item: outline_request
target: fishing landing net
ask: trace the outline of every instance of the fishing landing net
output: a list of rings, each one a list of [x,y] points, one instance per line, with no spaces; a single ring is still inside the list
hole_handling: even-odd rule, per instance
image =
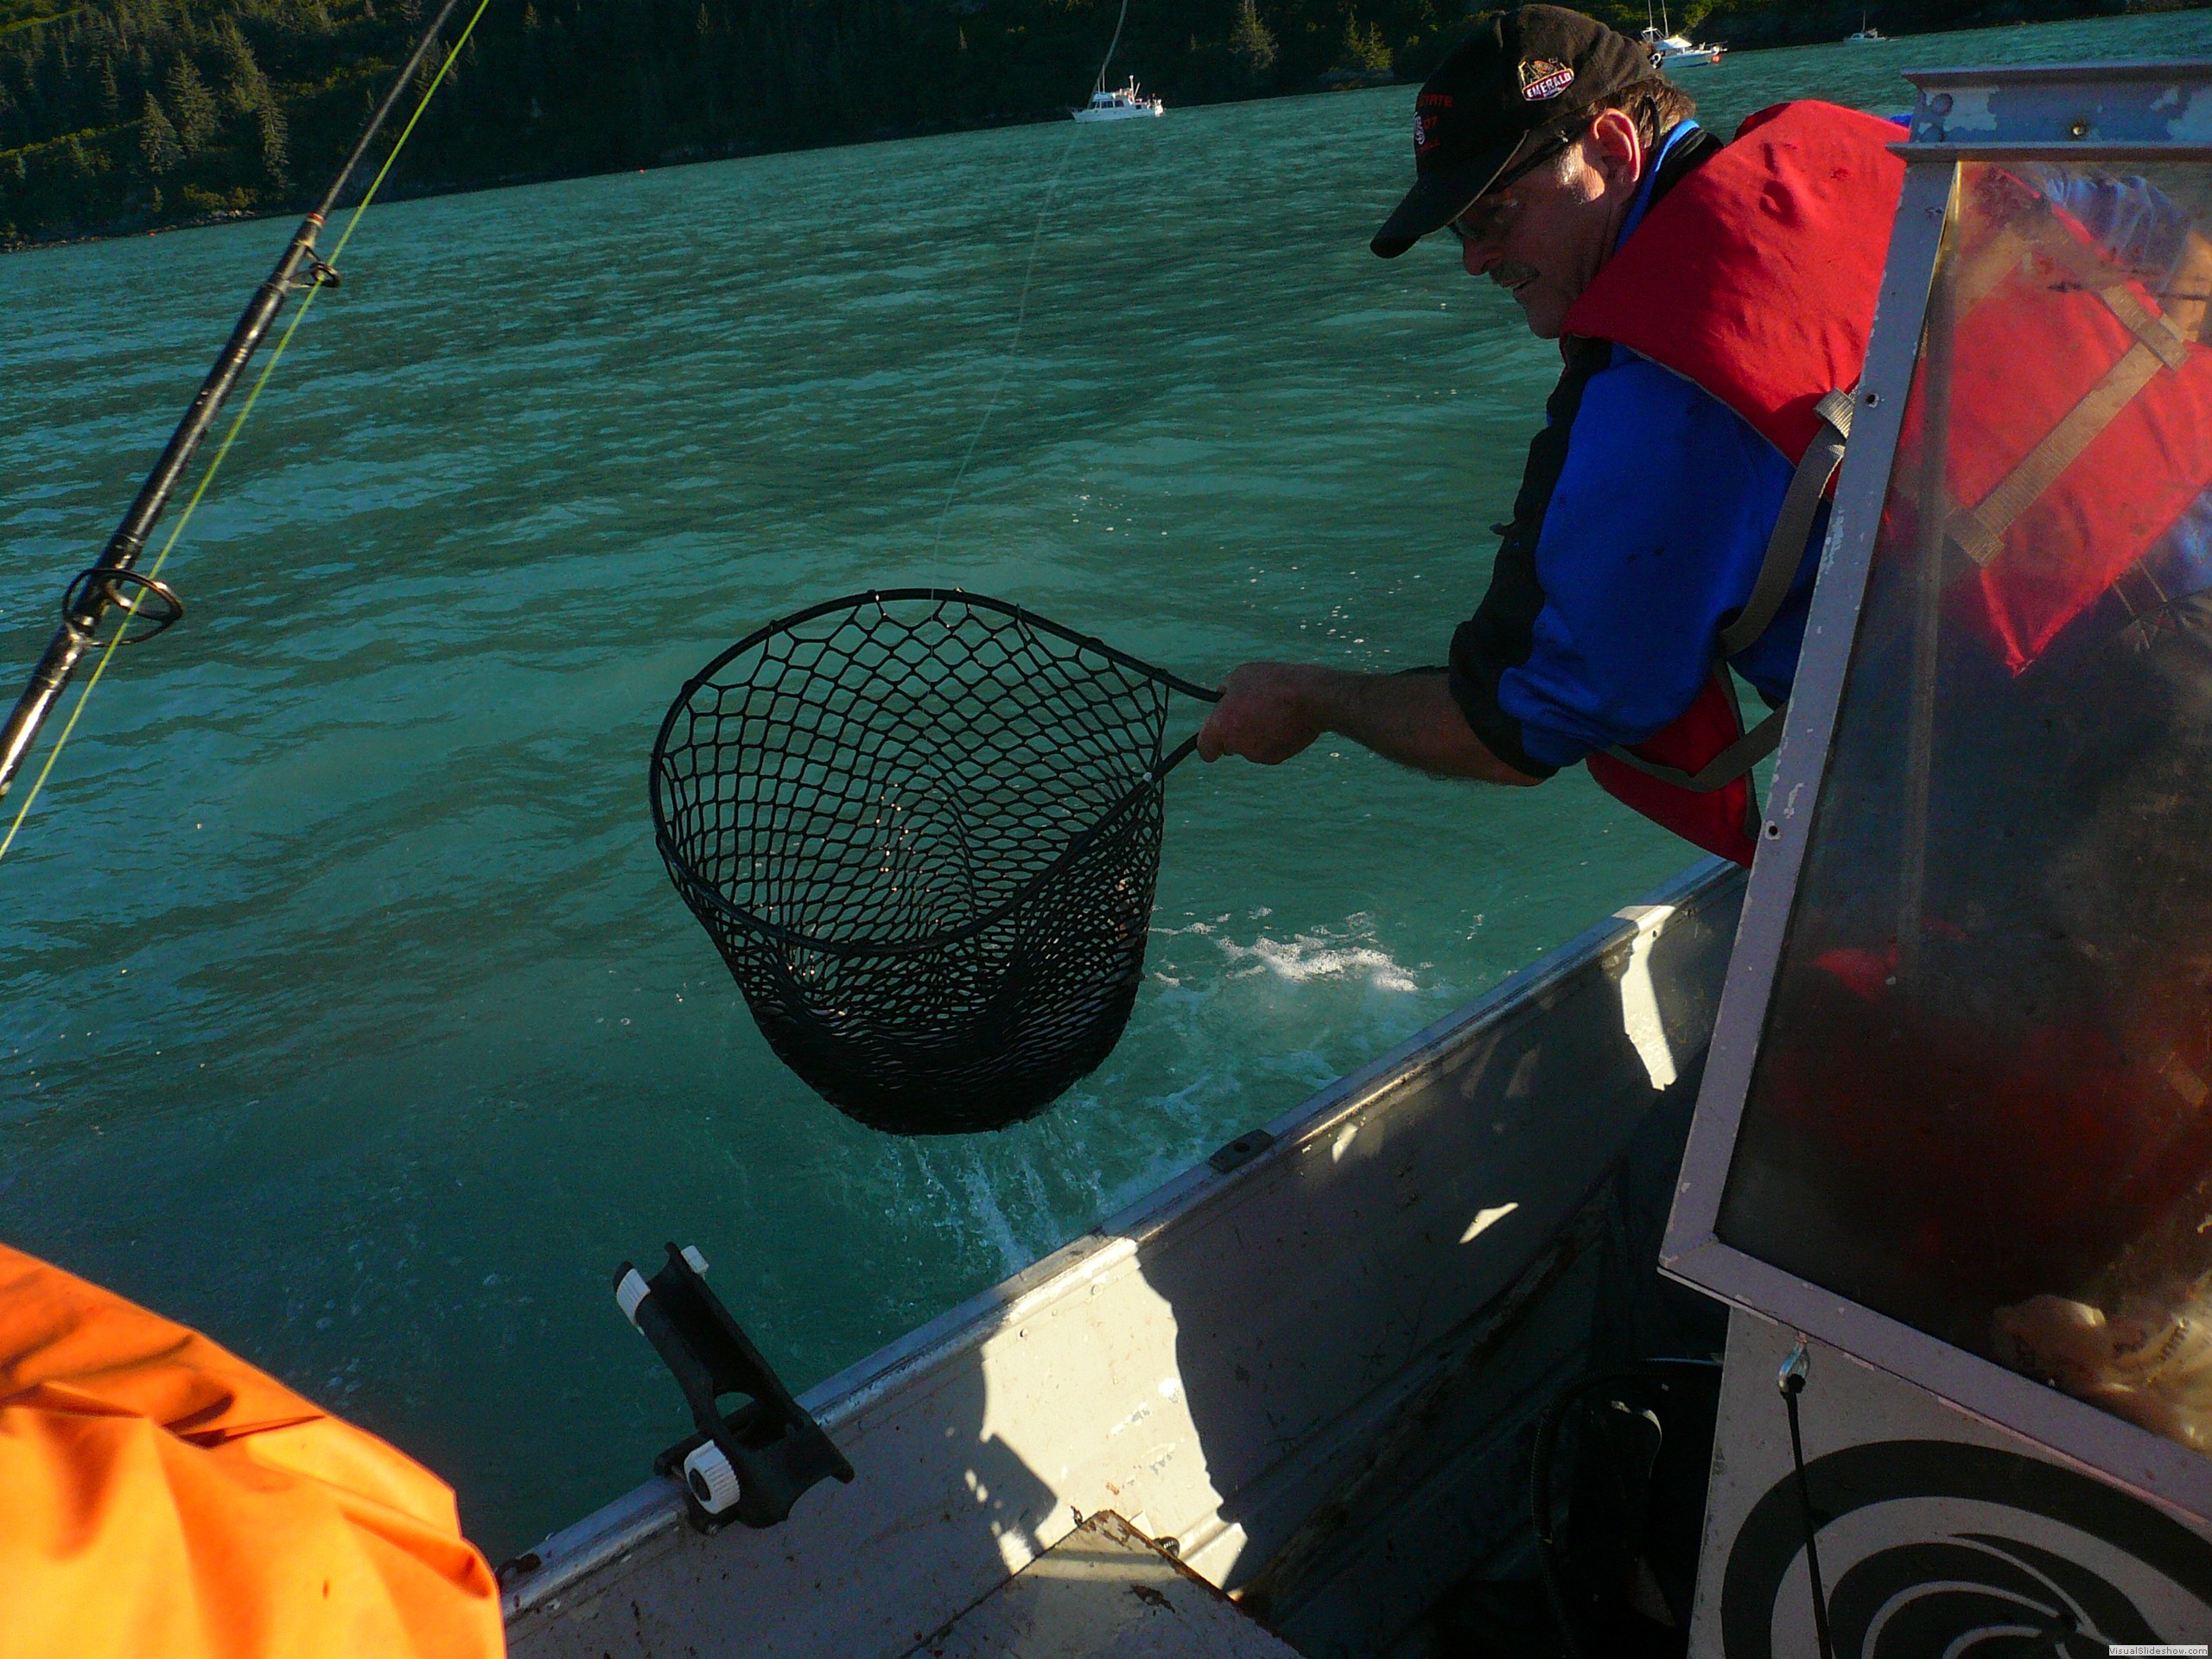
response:
[[[1125,1027],[1141,976],[1162,838],[1161,779],[1193,746],[1163,753],[1173,695],[1213,701],[1217,695],[1012,605],[960,591],[912,588],[834,600],[766,626],[726,651],[683,687],[668,712],[653,749],[652,799],[658,844],[679,893],[711,936],[776,1053],[824,1098],[866,1125],[908,1135],[997,1128],[1034,1115],[1106,1058]]]

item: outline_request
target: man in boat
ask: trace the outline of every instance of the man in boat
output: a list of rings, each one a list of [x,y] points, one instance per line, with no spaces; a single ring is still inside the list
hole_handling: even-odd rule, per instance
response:
[[[1827,513],[1825,500],[1863,356],[1904,166],[1887,149],[1895,125],[1825,104],[1783,105],[1726,147],[1690,119],[1693,101],[1656,71],[1639,44],[1580,14],[1540,4],[1492,16],[1448,55],[1415,100],[1415,183],[1371,243],[1387,258],[1448,227],[1467,270],[1510,292],[1538,338],[1560,340],[1564,360],[1483,601],[1452,636],[1446,669],[1382,677],[1285,663],[1249,663],[1230,673],[1198,751],[1276,765],[1332,730],[1402,763],[1444,776],[1529,786],[1585,760],[1609,791],[1700,845],[1749,863],[1756,839],[1747,772],[1780,735],[1771,720],[1745,735],[1724,663],[1774,705],[1789,694]]]
[[[1869,743],[1847,781],[1860,810],[1824,817],[1821,856],[1862,878],[1828,888],[1827,949],[1795,989],[1795,1020],[1821,1033],[1789,1087],[1800,1107],[1776,1142],[1826,1215],[1852,1214],[1898,1249],[1867,1281],[1927,1327],[1986,1347],[1994,1332],[2064,1375],[2093,1304],[2184,1280],[2190,1306],[2212,1274],[2200,1223],[2212,1195],[2212,861],[2198,828],[2212,787],[2212,251],[2199,219],[2139,178],[1986,165],[1966,175],[1946,294],[1945,460],[1936,503],[1948,758],[1933,793],[1914,938],[1898,940],[1897,808],[1912,791],[1894,751]],[[1834,461],[1847,431],[1904,172],[1889,123],[1815,102],[1765,111],[1722,147],[1626,40],[1575,14],[1533,6],[1486,22],[1430,78],[1414,107],[1416,182],[1372,244],[1387,258],[1448,226],[1469,271],[1510,290],[1538,337],[1561,340],[1565,361],[1481,605],[1453,633],[1446,669],[1387,677],[1262,662],[1231,672],[1199,751],[1280,763],[1330,729],[1430,772],[1525,786],[1582,760],[1609,791],[1700,845],[1748,863],[1760,838],[1744,774],[1764,746],[1742,731],[1723,664],[1776,703],[1792,689]],[[1904,730],[1903,670],[1884,678],[1893,704],[1866,703],[1868,731]],[[1892,496],[1885,537],[1916,545],[1919,499]],[[1916,650],[1893,615],[1859,651]]]

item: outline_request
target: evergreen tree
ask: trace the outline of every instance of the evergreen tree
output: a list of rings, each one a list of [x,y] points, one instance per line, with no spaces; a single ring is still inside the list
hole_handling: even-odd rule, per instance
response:
[[[218,124],[219,109],[190,57],[180,53],[166,77],[169,108],[175,112],[174,130],[186,156],[195,154],[213,137]]]
[[[1394,57],[1378,24],[1371,22],[1363,26],[1355,13],[1347,13],[1344,32],[1334,68],[1364,74],[1382,74],[1392,71]]]
[[[177,131],[150,91],[144,95],[143,110],[140,122],[139,156],[141,171],[149,177],[158,177],[175,170],[186,158]]]
[[[257,146],[262,172],[267,184],[280,192],[289,186],[289,126],[283,111],[274,100],[264,102],[256,113]]]
[[[1274,35],[1257,14],[1256,0],[1243,0],[1229,39],[1229,50],[1241,62],[1248,76],[1257,79],[1272,68],[1278,54],[1278,45]]]
[[[218,34],[218,45],[222,61],[220,103],[234,114],[251,116],[272,105],[275,101],[270,84],[247,42],[232,21],[226,19]]]

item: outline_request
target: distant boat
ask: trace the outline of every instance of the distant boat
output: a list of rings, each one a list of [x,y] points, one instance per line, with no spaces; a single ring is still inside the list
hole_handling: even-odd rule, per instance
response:
[[[1860,30],[1844,38],[1846,43],[1886,43],[1888,38],[1877,29],[1867,24],[1866,14],[1862,11],[1862,26]]]
[[[1094,92],[1087,106],[1070,111],[1077,122],[1104,122],[1164,116],[1164,102],[1159,96],[1142,96],[1133,77],[1123,88],[1109,91],[1102,88]]]
[[[1693,42],[1680,35],[1662,35],[1655,29],[1648,29],[1640,36],[1650,54],[1655,67],[1662,70],[1718,63],[1728,49],[1725,45]]]
[[[1141,95],[1133,76],[1122,89],[1108,91],[1106,79],[1128,14],[1128,0],[1122,0],[1114,32],[1087,106],[1069,111],[1077,122],[1098,123],[1164,116],[1164,102],[1157,96],[1147,98]]]
[[[1662,3],[1658,24],[1650,22],[1650,5],[1647,0],[1647,27],[1639,36],[1649,53],[1654,67],[1662,70],[1718,63],[1727,49],[1725,45],[1694,42],[1681,35],[1673,34]]]

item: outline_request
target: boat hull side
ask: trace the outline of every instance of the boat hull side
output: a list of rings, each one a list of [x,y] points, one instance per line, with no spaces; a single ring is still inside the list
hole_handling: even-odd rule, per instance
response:
[[[1734,931],[1741,873],[1712,860],[1277,1120],[1262,1149],[1188,1172],[1067,1247],[810,1391],[806,1402],[857,1469],[855,1483],[810,1491],[781,1528],[700,1538],[684,1528],[674,1485],[654,1482],[543,1544],[507,1590],[511,1650],[518,1657],[745,1654],[755,1659],[899,1659],[1064,1536],[1083,1515],[1111,1508],[1232,1592],[1262,1579],[1273,1618],[1307,1652],[1372,1652],[1390,1637],[1383,1605],[1412,1607],[1503,1539],[1441,1523],[1465,1471],[1503,1471],[1529,1412],[1586,1353],[1594,1286],[1589,1217],[1657,1103],[1694,1087]],[[1452,1454],[1401,1492],[1362,1479],[1414,1408],[1450,1416]],[[1320,1536],[1314,1522],[1333,1503],[1358,1509],[1360,1537]],[[1352,1593],[1393,1562],[1389,1597]]]

